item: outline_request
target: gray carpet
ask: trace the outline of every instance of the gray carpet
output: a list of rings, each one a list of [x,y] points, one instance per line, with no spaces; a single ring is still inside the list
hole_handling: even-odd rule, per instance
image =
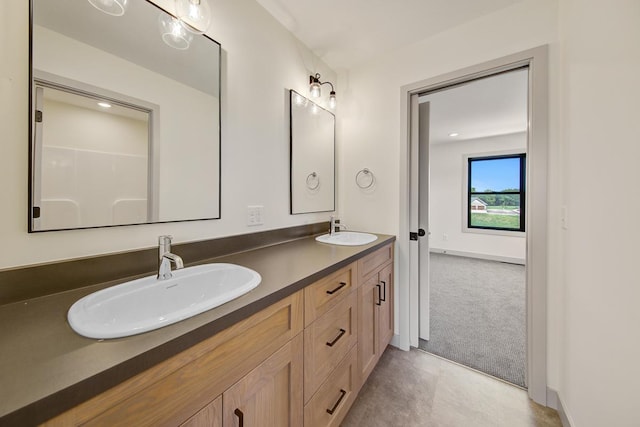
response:
[[[526,340],[525,266],[433,253],[430,256],[431,332],[429,341],[419,340],[421,349],[523,387],[525,386]]]

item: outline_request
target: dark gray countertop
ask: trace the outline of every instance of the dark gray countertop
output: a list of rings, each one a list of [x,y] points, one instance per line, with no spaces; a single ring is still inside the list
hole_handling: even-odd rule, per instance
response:
[[[226,262],[246,266],[261,274],[262,282],[256,289],[219,307],[164,328],[131,337],[100,341],[81,337],[71,330],[66,320],[67,309],[78,299],[99,289],[129,280],[120,280],[1,306],[0,311],[0,425],[35,425],[72,407],[180,352],[308,285],[322,277],[395,240],[395,236],[379,235],[377,241],[363,246],[337,246],[320,243],[309,237],[272,246],[210,259],[202,262]]]

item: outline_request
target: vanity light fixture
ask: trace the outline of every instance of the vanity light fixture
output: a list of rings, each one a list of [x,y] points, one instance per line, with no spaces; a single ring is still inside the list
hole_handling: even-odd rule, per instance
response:
[[[211,21],[211,9],[209,4],[209,0],[175,0],[176,15],[184,27],[189,31],[196,34],[204,34],[209,28]]]
[[[130,0],[87,0],[91,5],[102,12],[109,15],[116,16],[123,16],[127,10]]]
[[[330,85],[331,89],[329,97],[329,107],[333,110],[336,106],[336,95],[333,84],[328,81],[324,82],[320,81],[321,76],[318,72],[314,75],[311,75],[309,81],[310,79],[310,92],[311,96],[317,98],[321,96],[321,85],[326,84]]]
[[[193,34],[185,29],[180,20],[166,13],[161,12],[158,21],[161,35],[164,42],[171,47],[180,50],[184,50],[188,49],[193,38]]]
[[[111,108],[111,104],[110,104],[106,102],[98,102],[98,106],[102,107],[103,108]]]

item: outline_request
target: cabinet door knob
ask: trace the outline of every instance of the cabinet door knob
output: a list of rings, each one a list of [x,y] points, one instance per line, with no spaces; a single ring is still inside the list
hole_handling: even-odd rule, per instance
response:
[[[331,415],[334,413],[347,393],[345,390],[341,389],[340,390],[341,395],[337,401],[331,409],[327,409],[326,411]]]
[[[243,417],[243,413],[240,409],[236,408],[234,412],[234,414],[238,417],[239,421],[239,427],[244,427]]]
[[[333,340],[331,342],[327,342],[326,345],[330,347],[332,347],[346,332],[347,331],[341,328],[339,333],[337,337]]]
[[[386,283],[385,281],[381,281],[381,282],[383,286],[383,298],[382,296],[381,301],[386,301]]]
[[[381,293],[381,285],[379,284],[374,285],[377,287],[378,291],[378,300],[375,304],[381,306],[381,300],[382,302]]]
[[[339,286],[332,290],[327,290],[326,293],[330,295],[334,294],[335,293],[341,289],[348,284],[345,282],[340,282]]]

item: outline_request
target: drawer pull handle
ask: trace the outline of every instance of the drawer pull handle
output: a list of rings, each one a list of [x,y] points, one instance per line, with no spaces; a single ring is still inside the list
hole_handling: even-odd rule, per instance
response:
[[[385,281],[381,281],[381,282],[383,285],[383,298],[382,296],[381,301],[386,301],[386,283]]]
[[[239,421],[239,427],[243,427],[244,426],[243,417],[243,413],[240,409],[236,408],[234,412],[234,414],[238,417]]]
[[[332,347],[346,332],[347,331],[341,328],[340,331],[340,332],[336,338],[333,341],[329,342],[326,343],[327,346]]]
[[[335,293],[341,289],[348,284],[345,282],[340,282],[340,285],[334,289],[332,290],[327,290],[326,293],[330,295],[334,294]]]
[[[335,412],[337,408],[340,404],[343,399],[346,395],[347,393],[345,390],[341,389],[340,390],[341,395],[337,401],[331,409],[327,409],[326,411],[331,415]]]
[[[376,305],[381,306],[381,300],[382,302],[381,293],[381,285],[379,284],[374,285],[377,287],[378,291],[378,302],[377,300]]]

